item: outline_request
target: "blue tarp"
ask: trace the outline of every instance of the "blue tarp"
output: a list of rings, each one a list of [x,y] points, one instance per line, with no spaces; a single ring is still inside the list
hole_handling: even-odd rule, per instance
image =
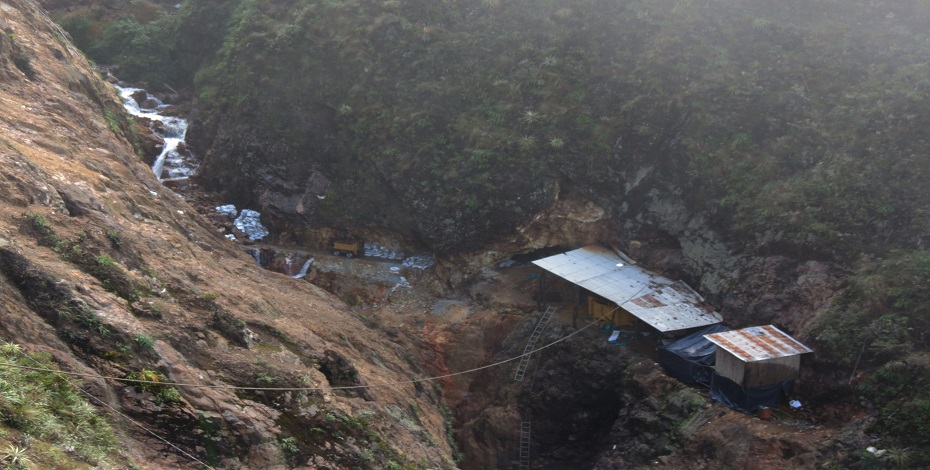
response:
[[[783,396],[789,395],[793,387],[793,381],[787,381],[745,389],[733,381],[714,373],[711,382],[711,395],[713,399],[722,404],[738,411],[752,414],[761,406],[767,406],[771,408],[778,407]]]
[[[722,324],[715,324],[684,337],[668,345],[659,348],[658,355],[658,361],[669,375],[683,382],[710,384],[717,346],[703,336],[731,330]]]

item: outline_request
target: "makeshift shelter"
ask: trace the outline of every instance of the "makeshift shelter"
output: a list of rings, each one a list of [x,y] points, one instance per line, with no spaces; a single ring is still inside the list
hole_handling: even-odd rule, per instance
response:
[[[686,383],[701,383],[707,385],[711,382],[716,355],[717,345],[706,338],[705,335],[728,331],[729,328],[721,324],[715,324],[700,330],[665,346],[660,347],[658,353],[658,362],[666,371],[668,375]]]
[[[812,351],[774,326],[768,325],[710,334],[704,336],[710,341],[718,346],[715,356],[714,374],[711,383],[711,394],[714,399],[723,404],[738,410],[751,413],[761,406],[778,407],[782,396],[790,392],[794,381],[800,374],[800,356]]]
[[[703,298],[684,282],[671,280],[639,267],[625,255],[598,245],[591,245],[579,249],[533,261],[534,264],[592,293],[587,302],[590,314],[596,319],[611,323],[615,326],[630,325],[638,319],[660,332],[678,331],[720,323],[723,317],[705,304]]]

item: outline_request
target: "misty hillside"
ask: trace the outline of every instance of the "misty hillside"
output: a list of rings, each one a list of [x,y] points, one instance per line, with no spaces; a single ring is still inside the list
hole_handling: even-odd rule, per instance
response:
[[[872,2],[675,1],[485,2],[225,2],[193,1],[146,36],[153,44],[140,44],[106,36],[93,47],[108,62],[128,54],[152,54],[159,69],[125,70],[137,77],[194,85],[199,100],[197,141],[208,153],[204,177],[211,187],[266,206],[278,217],[322,225],[348,217],[390,226],[412,224],[425,242],[443,251],[472,247],[527,220],[552,197],[555,183],[580,192],[623,215],[622,202],[655,188],[687,199],[691,210],[708,212],[737,239],[750,244],[767,231],[784,246],[826,251],[918,246],[927,230],[926,158],[927,40],[925,34],[928,12],[919,4],[871,6]],[[304,183],[316,170],[326,176],[326,203],[299,215],[284,199],[288,182]]]
[[[436,290],[486,300],[474,292],[487,265],[539,250],[605,240],[642,255],[644,262],[691,283],[734,324],[778,323],[805,340],[817,353],[806,364],[804,397],[825,407],[820,418],[840,436],[818,449],[817,464],[922,468],[930,463],[930,353],[925,332],[930,328],[930,253],[926,248],[930,232],[930,1],[812,0],[188,0],[184,2],[56,0],[43,3],[86,55],[121,79],[173,97],[191,121],[187,142],[203,162],[193,180],[206,199],[257,209],[272,233],[270,244],[321,247],[333,234],[390,233],[406,246],[437,254]],[[505,420],[460,397],[458,437],[475,469],[495,459],[475,457],[504,441],[462,438],[482,434]],[[596,207],[598,228],[572,235],[576,225],[559,226],[553,208],[568,206],[578,227],[577,207]],[[562,462],[605,462],[606,439],[583,452],[546,455],[552,469]],[[896,462],[863,454],[865,436],[905,457]],[[320,282],[330,291],[362,297],[333,276]],[[617,468],[644,464],[654,456],[645,452]],[[614,437],[624,426],[598,423]],[[473,390],[470,382],[449,389]],[[127,136],[144,153],[138,137]]]

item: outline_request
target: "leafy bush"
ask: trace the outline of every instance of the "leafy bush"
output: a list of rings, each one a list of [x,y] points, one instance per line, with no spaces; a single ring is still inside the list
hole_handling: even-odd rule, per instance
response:
[[[118,64],[121,78],[136,81],[144,81],[157,88],[176,79],[176,61],[173,55],[172,44],[174,44],[177,22],[176,17],[166,14],[151,22],[142,23],[132,17],[124,17],[112,22],[106,29],[101,39],[90,47],[89,52],[97,63]]]
[[[174,387],[167,385],[163,385],[159,382],[165,382],[166,378],[158,372],[150,369],[142,369],[142,370],[128,374],[126,379],[142,381],[133,383],[134,388],[140,391],[152,393],[158,402],[171,403],[179,402],[181,398],[180,393]]]
[[[154,345],[154,339],[147,335],[143,334],[138,334],[134,336],[134,340],[137,347],[142,350],[151,350]]]

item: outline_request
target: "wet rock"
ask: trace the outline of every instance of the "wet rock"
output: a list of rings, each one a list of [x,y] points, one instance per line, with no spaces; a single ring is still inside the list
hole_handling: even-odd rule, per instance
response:
[[[147,92],[143,90],[139,90],[134,92],[129,96],[141,107],[146,107],[142,105],[149,99]]]

